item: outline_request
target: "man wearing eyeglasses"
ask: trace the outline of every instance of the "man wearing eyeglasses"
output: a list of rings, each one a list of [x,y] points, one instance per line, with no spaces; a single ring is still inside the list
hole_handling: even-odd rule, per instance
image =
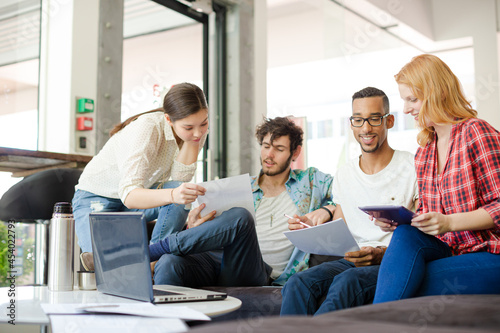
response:
[[[334,179],[333,188],[333,200],[336,204],[334,219],[343,218],[360,247],[359,251],[346,253],[343,259],[323,263],[308,270],[293,275],[282,290],[283,297],[281,315],[317,315],[332,311],[370,303],[374,298],[379,266],[393,232],[384,232],[373,223],[368,216],[357,207],[369,205],[401,205],[415,211],[418,198],[417,186],[414,165],[414,157],[411,153],[392,149],[387,142],[388,130],[394,126],[394,116],[389,113],[389,101],[384,91],[371,87],[367,87],[355,93],[352,98],[352,115],[349,119],[354,136],[361,148],[361,155],[339,169]],[[288,229],[294,230],[304,228],[301,224],[291,222]],[[305,217],[301,217],[302,222],[308,223]]]

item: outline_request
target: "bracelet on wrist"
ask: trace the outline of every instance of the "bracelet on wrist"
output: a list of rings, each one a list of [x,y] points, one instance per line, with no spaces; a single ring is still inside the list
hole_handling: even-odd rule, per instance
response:
[[[173,194],[175,189],[176,188],[172,189],[171,194],[171,202],[173,205],[174,201],[174,195]]]
[[[329,215],[329,221],[333,220],[333,214],[329,209],[324,206],[319,208],[322,209],[323,209],[327,211]]]

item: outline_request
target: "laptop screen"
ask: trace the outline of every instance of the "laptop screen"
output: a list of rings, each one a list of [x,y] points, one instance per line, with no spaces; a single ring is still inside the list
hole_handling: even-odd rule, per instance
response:
[[[104,293],[151,302],[153,297],[152,283],[151,279],[146,224],[142,213],[128,212],[118,213],[90,213],[90,222],[92,242],[97,289]]]

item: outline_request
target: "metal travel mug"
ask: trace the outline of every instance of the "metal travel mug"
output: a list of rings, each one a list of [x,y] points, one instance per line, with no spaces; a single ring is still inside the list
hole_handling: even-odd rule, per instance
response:
[[[49,247],[49,254],[48,289],[51,291],[69,291],[73,290],[74,278],[74,258],[73,254],[74,250],[74,232],[75,224],[73,216],[71,203],[65,202],[59,202],[55,204],[52,218],[50,222],[49,235],[50,240]]]

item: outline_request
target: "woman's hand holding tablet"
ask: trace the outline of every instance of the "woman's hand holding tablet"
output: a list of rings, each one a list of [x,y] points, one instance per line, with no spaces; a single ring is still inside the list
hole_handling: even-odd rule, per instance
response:
[[[412,218],[417,215],[410,210],[403,206],[385,205],[376,205],[372,206],[365,206],[357,207],[371,216],[378,221],[390,224],[392,226],[396,226],[402,224],[411,224]]]

